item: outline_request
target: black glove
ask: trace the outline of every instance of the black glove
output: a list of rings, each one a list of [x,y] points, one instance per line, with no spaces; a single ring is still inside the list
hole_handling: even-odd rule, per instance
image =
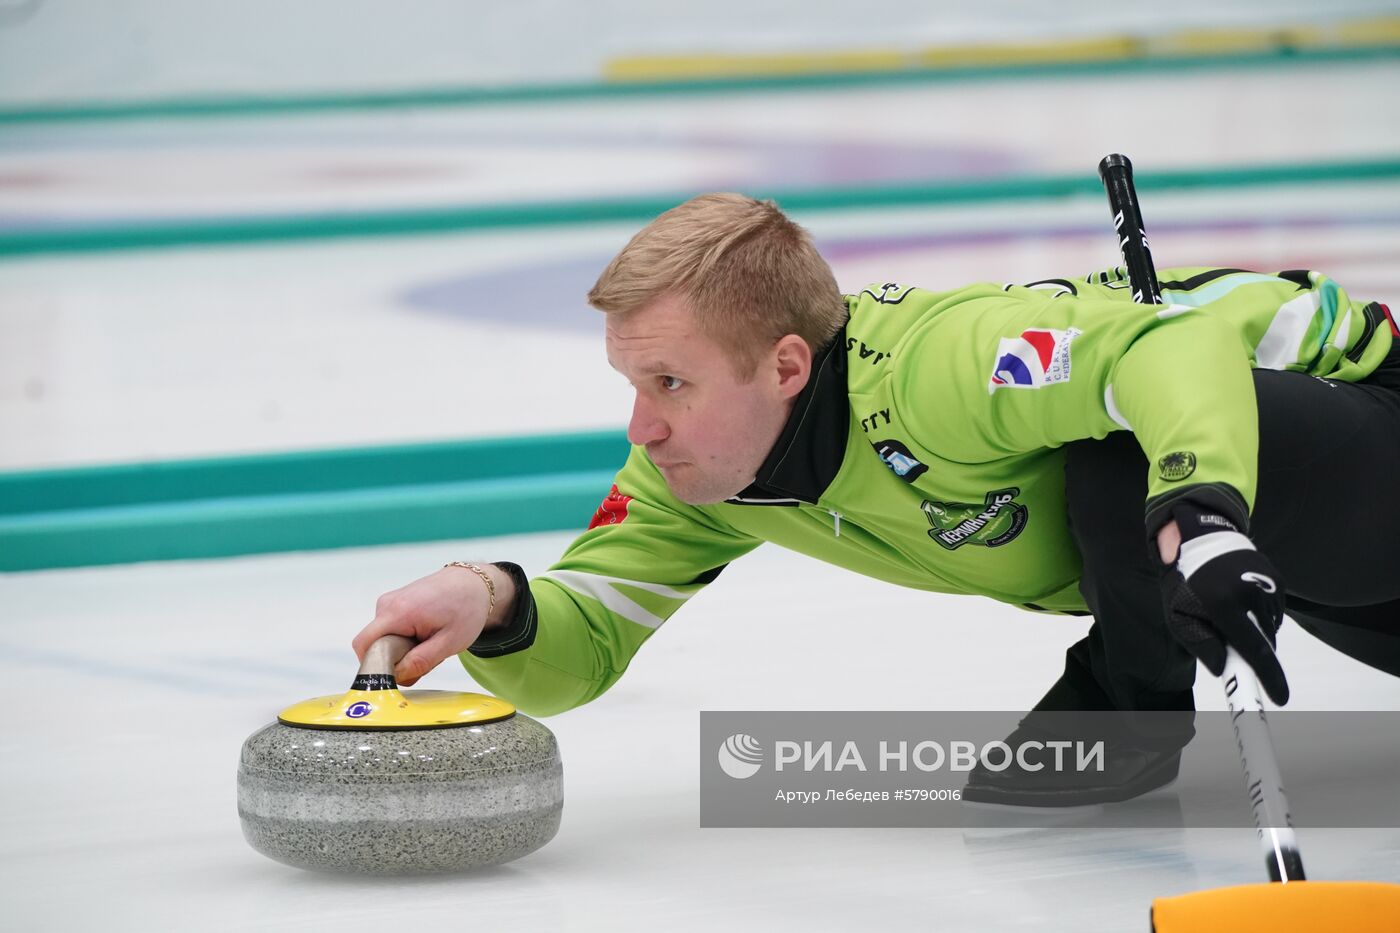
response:
[[[1277,571],[1227,517],[1203,511],[1187,500],[1172,505],[1172,513],[1181,530],[1182,543],[1176,564],[1161,578],[1168,625],[1174,637],[1216,676],[1223,674],[1227,645],[1232,646],[1254,671],[1267,695],[1279,706],[1286,704],[1289,693],[1286,678],[1274,651],[1275,637],[1283,617],[1286,599]]]

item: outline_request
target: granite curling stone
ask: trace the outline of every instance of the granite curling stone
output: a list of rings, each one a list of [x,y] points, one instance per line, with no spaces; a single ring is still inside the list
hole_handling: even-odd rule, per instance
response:
[[[243,745],[238,773],[238,810],[245,838],[258,852],[286,864],[309,870],[389,875],[453,872],[499,864],[521,857],[543,846],[557,833],[562,811],[562,762],[551,730],[501,700],[480,694],[422,690],[399,691],[391,671],[414,642],[400,636],[385,636],[371,647],[349,694],[313,699],[284,710],[277,721],[251,735]]]

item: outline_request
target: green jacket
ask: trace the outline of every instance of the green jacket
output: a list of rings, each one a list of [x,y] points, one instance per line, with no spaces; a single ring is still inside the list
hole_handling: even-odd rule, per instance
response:
[[[635,446],[593,522],[556,564],[519,594],[511,622],[486,634],[460,657],[476,682],[531,714],[557,713],[597,698],[617,680],[646,639],[731,561],[767,541],[888,582],[935,592],[982,595],[1035,610],[1081,613],[1080,558],[1067,526],[1062,444],[1131,429],[1149,461],[1148,535],[1167,521],[1169,503],[1186,496],[1246,527],[1255,492],[1258,435],[1251,367],[1297,371],[1341,381],[1355,381],[1372,372],[1390,349],[1392,333],[1380,304],[1353,302],[1333,281],[1317,273],[1295,271],[1269,275],[1230,269],[1173,269],[1160,275],[1165,308],[1132,304],[1122,270],[1022,286],[980,284],[939,293],[887,282],[846,298],[851,315],[842,334],[817,355],[811,380],[753,486],[726,503],[695,507],[676,500],[643,449]]]

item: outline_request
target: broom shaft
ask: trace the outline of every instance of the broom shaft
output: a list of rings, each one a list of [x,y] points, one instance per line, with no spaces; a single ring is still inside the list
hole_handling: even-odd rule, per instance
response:
[[[1228,648],[1222,682],[1243,769],[1246,789],[1250,799],[1253,816],[1271,880],[1283,882],[1305,878],[1289,808],[1257,680],[1253,671],[1233,648]]]

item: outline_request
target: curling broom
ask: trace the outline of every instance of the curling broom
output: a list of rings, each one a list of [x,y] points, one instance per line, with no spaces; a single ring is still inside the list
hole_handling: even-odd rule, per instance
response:
[[[1272,883],[1236,886],[1156,899],[1150,909],[1153,933],[1202,933],[1208,931],[1287,933],[1291,931],[1344,931],[1358,933],[1400,930],[1400,885],[1372,882],[1307,882],[1255,674],[1233,648],[1227,648],[1226,666],[1221,677],[1252,805],[1254,821]],[[1104,157],[1098,169],[1106,191],[1134,301],[1146,304],[1162,304],[1128,158],[1116,153]]]

